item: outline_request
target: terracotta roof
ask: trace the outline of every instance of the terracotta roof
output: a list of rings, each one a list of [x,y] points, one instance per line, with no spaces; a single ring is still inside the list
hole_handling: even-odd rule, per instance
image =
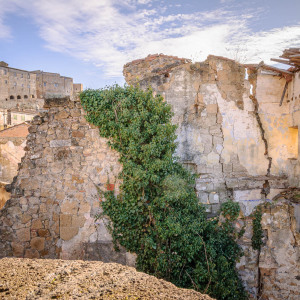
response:
[[[9,137],[25,137],[29,134],[28,129],[30,126],[31,125],[26,122],[25,122],[18,124],[0,131],[0,138]]]

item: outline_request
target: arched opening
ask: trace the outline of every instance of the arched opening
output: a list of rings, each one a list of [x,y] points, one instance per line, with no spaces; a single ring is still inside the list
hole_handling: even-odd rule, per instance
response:
[[[21,96],[19,95],[18,94],[17,99],[21,99]]]
[[[14,99],[14,96],[12,95],[11,94],[10,99]]]
[[[33,95],[31,95],[31,98],[35,98],[35,96]]]
[[[27,99],[28,97],[28,95],[24,95],[24,99]]]

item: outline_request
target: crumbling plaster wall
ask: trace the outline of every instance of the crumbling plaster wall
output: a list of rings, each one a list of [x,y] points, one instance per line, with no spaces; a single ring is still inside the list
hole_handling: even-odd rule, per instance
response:
[[[1,236],[0,257],[8,256],[40,258],[85,259],[108,261],[115,261],[125,264],[131,264],[131,256],[123,250],[119,253],[113,251],[112,239],[104,224],[105,220],[95,220],[95,215],[101,212],[99,205],[102,200],[98,193],[98,189],[109,189],[118,192],[119,182],[116,177],[121,170],[121,166],[118,162],[118,154],[109,148],[105,139],[100,137],[97,128],[93,128],[86,122],[80,102],[64,99],[47,99],[46,104],[46,110],[34,119],[27,138],[26,154],[21,163],[18,175],[11,186],[11,197],[0,212],[0,230]]]
[[[295,143],[298,144],[298,154],[295,155],[294,159],[290,159],[290,173],[292,174],[290,184],[293,186],[300,186],[300,71],[298,71],[293,77],[292,81],[289,83],[287,96],[287,100],[289,103],[289,125],[290,129],[294,134]]]
[[[189,61],[160,55],[154,55],[125,65],[124,74],[126,81],[131,84],[138,84],[145,89],[151,86],[155,93],[161,94],[172,107],[174,113],[173,122],[178,125],[177,133],[178,141],[177,153],[182,163],[197,174],[196,188],[200,201],[207,205],[208,211],[215,213],[223,202],[230,198],[240,203],[242,214],[236,225],[240,229],[245,225],[245,234],[239,242],[244,251],[244,255],[237,267],[248,291],[253,299],[297,299],[299,287],[298,272],[294,267],[299,263],[299,235],[295,226],[297,216],[299,224],[299,204],[292,204],[288,202],[278,203],[263,211],[262,227],[264,231],[264,245],[260,252],[252,248],[252,218],[250,214],[257,205],[271,200],[291,184],[297,171],[291,170],[291,159],[297,155],[297,142],[289,128],[291,104],[286,93],[282,106],[279,106],[286,80],[259,68],[255,70],[246,70],[244,66],[223,57],[209,56],[205,62],[193,64]]]
[[[288,194],[277,197],[276,202],[262,206],[262,219],[261,223],[264,234],[262,247],[260,251],[253,249],[251,245],[252,231],[252,221],[251,217],[247,217],[240,219],[237,223],[237,227],[245,226],[245,233],[239,242],[244,251],[244,255],[241,260],[237,265],[237,268],[246,288],[250,294],[250,299],[289,299],[294,300],[299,299],[300,295],[300,255],[299,251],[300,235],[295,216],[295,203],[299,203],[299,198],[292,196]],[[296,193],[300,194],[300,190]]]
[[[280,100],[285,80],[280,80],[278,76],[262,75],[259,69],[249,80],[245,78],[246,72],[245,67],[232,60],[221,57],[209,56],[206,61],[194,64],[187,60],[174,58],[162,55],[155,55],[125,65],[124,74],[126,81],[131,84],[139,83],[142,88],[152,87],[156,93],[160,93],[172,107],[174,113],[173,122],[177,124],[178,148],[176,153],[184,164],[199,174],[196,187],[199,198],[214,213],[218,210],[220,203],[230,198],[240,202],[245,214],[249,215],[254,206],[262,202],[265,198],[270,199],[288,185],[288,158],[293,155],[293,148],[286,145],[290,140],[288,133],[289,105],[285,102],[283,107],[279,107]]]

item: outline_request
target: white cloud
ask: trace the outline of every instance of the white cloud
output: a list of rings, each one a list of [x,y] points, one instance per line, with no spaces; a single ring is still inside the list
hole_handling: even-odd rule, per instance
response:
[[[300,25],[275,29],[267,32],[252,33],[249,27],[252,15],[233,16],[230,12],[221,9],[210,11],[195,12],[188,14],[167,14],[164,7],[155,7],[155,3],[161,1],[149,0],[128,0],[124,1],[112,0],[91,0],[83,2],[79,0],[26,0],[14,0],[8,1],[0,0],[0,6],[3,7],[2,12],[14,12],[27,16],[36,23],[40,31],[40,35],[45,41],[46,47],[54,51],[66,53],[85,61],[90,61],[103,70],[108,77],[121,76],[123,64],[131,60],[144,57],[151,53],[162,53],[201,60],[205,59],[208,54],[228,56],[238,56],[255,62],[280,55],[282,50],[300,40]],[[3,20],[4,13],[0,13],[0,39]],[[3,31],[6,36],[10,33],[5,25]],[[147,5],[152,5],[150,9]]]
[[[5,25],[1,22],[1,19],[0,22],[0,39],[6,39],[11,37],[11,33],[9,27]]]

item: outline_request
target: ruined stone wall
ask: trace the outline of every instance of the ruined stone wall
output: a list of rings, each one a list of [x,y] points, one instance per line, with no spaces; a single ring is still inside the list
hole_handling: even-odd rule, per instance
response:
[[[73,96],[73,79],[69,77],[64,77],[57,73],[52,73],[40,71],[33,71],[34,74],[35,72],[36,77],[36,81],[37,97],[40,98],[58,97]]]
[[[230,198],[240,202],[245,214],[249,216],[253,207],[266,199],[270,199],[288,185],[288,158],[292,153],[292,149],[286,146],[290,138],[287,134],[288,106],[279,107],[282,90],[282,82],[277,77],[264,75],[255,76],[252,80],[245,79],[245,67],[231,60],[210,55],[205,62],[193,64],[186,60],[175,59],[173,63],[171,59],[158,55],[127,64],[124,68],[124,74],[128,83],[139,83],[142,88],[147,88],[150,84],[156,93],[160,93],[172,107],[174,113],[173,122],[178,125],[177,135],[178,143],[177,154],[185,165],[199,175],[196,187],[200,201],[207,205],[208,210],[214,213],[219,209],[221,203]],[[144,71],[152,61],[154,67]],[[274,155],[274,161],[270,159]]]
[[[30,133],[27,138],[26,154],[22,160],[18,175],[11,187],[12,198],[7,201],[4,208],[0,212],[0,233],[1,237],[0,252],[0,257],[7,256],[38,258],[84,259],[110,261],[115,261],[125,264],[131,264],[131,256],[123,250],[119,253],[114,252],[111,237],[107,231],[103,219],[95,222],[95,215],[100,213],[99,205],[102,200],[98,193],[97,189],[109,189],[118,192],[119,183],[116,177],[122,167],[118,162],[118,155],[107,146],[106,140],[100,137],[97,128],[92,128],[86,121],[79,102],[64,99],[51,99],[46,101],[46,111],[35,117],[29,130]]]
[[[251,248],[252,226],[251,212],[258,204],[268,202],[288,187],[297,171],[291,171],[291,156],[296,151],[291,141],[293,133],[289,131],[292,109],[293,117],[297,112],[287,94],[281,107],[279,105],[284,83],[279,77],[263,74],[260,69],[249,73],[247,80],[245,67],[223,57],[209,56],[205,62],[193,64],[188,60],[160,55],[155,55],[127,64],[123,70],[128,83],[139,83],[142,88],[153,87],[155,93],[160,93],[172,107],[174,113],[173,122],[178,125],[177,154],[185,166],[198,175],[196,186],[199,200],[206,205],[208,211],[215,215],[222,202],[230,198],[239,202],[243,212],[236,226],[241,227],[245,225],[246,233],[240,242],[246,254],[237,266],[247,288],[253,298],[270,299],[297,299],[300,280],[296,272],[299,268],[299,204],[282,201],[266,208],[263,215],[264,245],[259,253]],[[133,264],[133,256],[123,250],[119,254],[113,251],[112,239],[105,227],[105,219],[95,221],[95,216],[101,211],[99,205],[102,200],[97,189],[110,189],[118,193],[119,187],[117,176],[121,169],[117,154],[107,146],[107,141],[99,136],[98,130],[87,123],[79,102],[64,98],[46,100],[45,111],[35,118],[29,130],[25,155],[21,163],[18,174],[11,187],[12,196],[0,213],[0,257],[6,256],[101,260]]]
[[[287,100],[289,104],[289,130],[293,133],[294,137],[294,144],[298,144],[298,148],[296,152],[297,152],[291,160],[290,158],[290,174],[294,174],[291,177],[290,184],[293,186],[298,186],[299,188],[300,182],[300,70],[294,76],[291,82],[289,83],[287,95]]]
[[[252,228],[252,210],[259,204],[272,201],[276,195],[284,191],[293,181],[295,186],[299,186],[299,181],[295,180],[295,175],[300,173],[291,169],[291,163],[297,154],[298,145],[294,138],[294,132],[289,128],[291,104],[286,93],[282,106],[279,106],[286,79],[265,73],[260,69],[247,72],[243,65],[222,57],[210,56],[202,63],[192,63],[186,60],[174,59],[173,64],[171,58],[161,55],[156,55],[124,65],[124,74],[126,81],[131,84],[139,83],[144,90],[150,86],[170,104],[174,113],[173,122],[178,125],[177,133],[178,139],[177,154],[185,166],[198,175],[196,182],[196,188],[200,202],[206,205],[209,212],[216,213],[222,203],[230,198],[240,203],[242,210],[241,219],[236,223],[239,228],[245,227],[246,233],[239,243],[246,253],[237,267],[248,291],[253,299],[289,299],[298,299],[299,281],[294,266],[298,266],[299,256],[299,244],[296,240],[295,218],[299,218],[299,204],[292,205],[284,204],[265,211],[263,215],[264,245],[260,253],[251,247]]]
[[[14,138],[8,139],[4,138],[0,138],[0,182],[11,183],[13,179],[17,174],[18,168],[18,164],[20,163],[21,159],[24,155],[24,148],[26,143],[25,140],[27,138]]]
[[[29,109],[35,109],[35,106],[41,102],[37,99],[36,86],[36,74],[34,74],[24,70],[21,70],[2,66],[4,67],[0,67],[0,107],[8,109],[13,108],[18,104],[20,108]]]
[[[299,299],[300,295],[300,259],[299,246],[300,242],[299,223],[300,220],[295,218],[295,210],[300,209],[299,200],[300,190],[291,197],[285,197],[288,195],[283,195],[277,198],[276,202],[263,206],[262,213],[262,227],[264,234],[262,247],[260,251],[255,250],[251,247],[252,229],[252,219],[248,217],[241,219],[237,222],[239,227],[245,226],[245,233],[241,239],[240,242],[245,254],[237,265],[240,275],[246,287],[250,294],[250,299]]]

